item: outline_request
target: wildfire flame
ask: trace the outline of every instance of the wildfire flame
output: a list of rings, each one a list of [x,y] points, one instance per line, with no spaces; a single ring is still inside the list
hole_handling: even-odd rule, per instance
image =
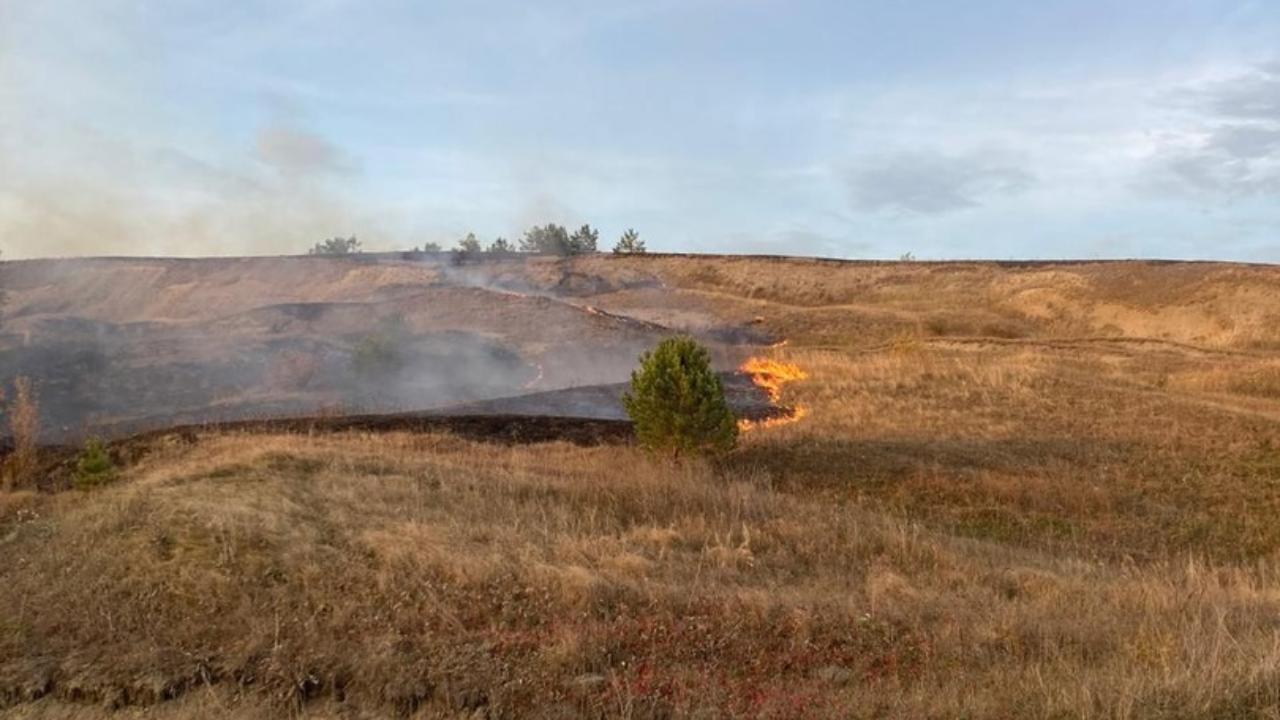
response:
[[[738,369],[750,375],[753,383],[765,391],[771,403],[778,403],[781,397],[782,387],[789,382],[806,379],[809,374],[797,365],[763,357],[753,357],[748,359]],[[788,414],[757,420],[742,419],[738,422],[740,430],[771,427],[796,421],[807,415],[809,411],[804,405],[798,405],[790,408]]]

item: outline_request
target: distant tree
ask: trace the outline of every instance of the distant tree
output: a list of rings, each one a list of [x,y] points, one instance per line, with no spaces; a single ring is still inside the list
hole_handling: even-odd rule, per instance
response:
[[[315,244],[308,253],[311,255],[342,255],[355,254],[361,252],[361,244],[354,235],[349,238],[334,237]]]
[[[630,390],[624,395],[623,404],[634,425],[637,437],[643,446],[653,451],[667,451],[677,458],[683,453],[719,454],[733,448],[737,438],[738,428],[734,417],[727,405],[721,380],[712,368],[707,350],[692,338],[680,336],[665,339],[652,351],[641,356],[639,368],[632,373]]]
[[[514,246],[507,240],[503,237],[497,237],[489,246],[486,251],[491,254],[498,255],[505,255],[512,254],[515,250]]]
[[[565,256],[571,254],[570,236],[564,227],[549,222],[546,226],[534,226],[526,231],[520,242],[520,251],[526,253],[549,254]]]
[[[573,233],[569,240],[569,254],[588,254],[596,252],[599,235],[598,231],[588,224],[584,224],[583,226]]]
[[[78,457],[72,483],[74,487],[81,490],[87,490],[108,483],[116,477],[116,468],[103,442],[97,438],[89,438]]]
[[[463,239],[459,240],[456,246],[451,252],[451,261],[454,266],[461,266],[477,256],[482,250],[481,244],[473,233],[469,233]]]
[[[417,252],[426,253],[437,253],[442,251],[442,247],[439,243],[431,242],[427,242],[422,245],[421,249],[416,250]]]
[[[613,253],[618,254],[645,254],[647,250],[644,242],[635,230],[628,228],[622,235],[613,249]]]

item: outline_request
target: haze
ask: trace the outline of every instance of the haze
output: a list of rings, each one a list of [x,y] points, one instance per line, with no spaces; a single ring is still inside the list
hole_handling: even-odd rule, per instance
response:
[[[244,3],[5,0],[0,5],[0,246],[5,258],[92,255],[231,255],[299,253],[324,236],[357,234],[369,250],[398,249],[433,241],[449,245],[465,232],[513,238],[533,222],[594,223],[608,241],[634,225],[653,250],[801,254],[847,257],[1154,257],[1280,261],[1280,5],[1268,2],[799,2],[691,0],[647,2],[312,2]]]

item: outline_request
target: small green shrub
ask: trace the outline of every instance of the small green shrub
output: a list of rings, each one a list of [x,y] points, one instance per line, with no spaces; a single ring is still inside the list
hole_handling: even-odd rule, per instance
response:
[[[720,453],[730,450],[736,442],[738,431],[736,420],[727,405],[721,379],[711,367],[708,351],[689,336],[664,339],[654,351],[642,354],[640,368],[633,372],[630,391],[623,398],[624,406],[635,427],[636,434],[642,445],[652,450],[668,451],[677,457],[683,453]]]
[[[117,470],[103,442],[96,438],[90,438],[86,443],[84,448],[78,457],[73,482],[74,487],[81,490],[87,490],[113,481],[117,475]]]
[[[352,368],[358,377],[367,381],[380,381],[395,376],[403,370],[407,363],[405,353],[406,337],[407,333],[403,319],[397,315],[383,320],[376,330],[359,341],[353,351],[351,362]]]

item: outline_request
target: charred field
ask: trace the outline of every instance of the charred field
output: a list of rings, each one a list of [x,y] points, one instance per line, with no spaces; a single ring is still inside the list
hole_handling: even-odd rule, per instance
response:
[[[0,715],[19,718],[380,717],[1270,718],[1280,712],[1280,267],[1220,263],[874,263],[716,256],[510,257],[458,264],[441,255],[369,255],[352,258],[112,259],[0,263],[7,304],[0,332],[0,382],[30,376],[37,389],[43,449],[35,476],[0,490]],[[673,462],[634,448],[617,399],[639,353],[670,333],[689,333],[707,344],[744,426],[737,449],[720,459]],[[89,434],[105,437],[119,476],[90,492],[70,489],[75,447]]]

